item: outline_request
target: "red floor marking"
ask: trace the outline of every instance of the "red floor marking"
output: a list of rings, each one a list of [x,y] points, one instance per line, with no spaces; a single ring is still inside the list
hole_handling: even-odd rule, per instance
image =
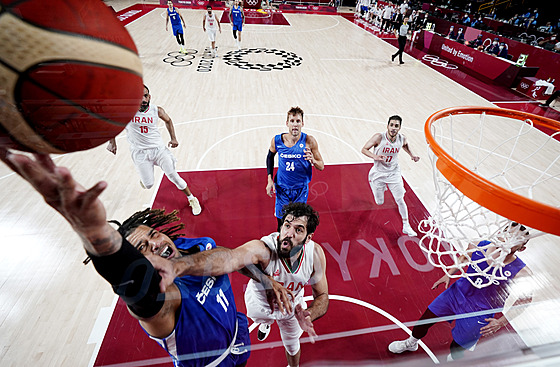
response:
[[[115,13],[120,21],[121,21],[124,26],[139,18],[145,15],[156,8],[162,7],[158,5],[136,4]]]
[[[376,206],[366,178],[372,164],[329,165],[323,172],[315,172],[310,189],[309,203],[321,214],[321,223],[313,239],[324,247],[327,258],[327,273],[330,294],[350,297],[370,303],[384,310],[403,322],[416,321],[440,290],[430,291],[431,286],[441,275],[440,271],[434,270],[416,244],[417,240],[400,235],[401,220],[391,194],[387,191],[384,206]],[[273,232],[277,224],[273,214],[274,200],[265,194],[266,169],[228,170],[180,173],[202,204],[202,214],[194,218],[183,194],[164,177],[153,207],[179,210],[189,237],[212,236],[220,246],[233,247]],[[369,327],[382,328],[380,332],[319,341],[315,344],[303,343],[302,348],[302,364],[323,361],[391,360],[412,358],[431,364],[429,357],[422,351],[404,356],[391,355],[386,347],[392,340],[405,338],[407,334],[383,316],[361,306],[340,301],[331,301],[328,313],[314,324],[319,335],[353,331]],[[119,301],[97,359],[96,366],[157,358],[165,356],[157,344],[149,339]],[[268,342],[280,342],[279,330],[274,324],[271,334],[265,343],[256,340],[256,331],[252,333],[253,350],[248,366],[285,366],[284,347],[268,348]],[[450,326],[445,322],[433,327],[424,341],[441,358],[445,356],[450,340]],[[411,223],[414,227],[429,214],[407,184],[405,200],[409,209]],[[231,275],[238,310],[245,312],[243,293],[247,279],[238,273]]]

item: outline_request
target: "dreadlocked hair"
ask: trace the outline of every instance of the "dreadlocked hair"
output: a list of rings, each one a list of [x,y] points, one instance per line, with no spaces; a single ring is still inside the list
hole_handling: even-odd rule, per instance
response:
[[[125,238],[129,236],[135,229],[141,225],[144,225],[157,230],[166,235],[173,241],[185,234],[182,233],[177,233],[186,226],[182,223],[169,226],[169,225],[180,221],[178,215],[178,209],[166,214],[165,209],[152,209],[148,208],[144,210],[136,212],[122,223],[115,220],[111,220],[108,222],[118,226],[117,231]],[[82,262],[85,264],[89,263],[91,259],[88,257]]]
[[[166,235],[174,242],[179,237],[184,235],[176,232],[184,229],[185,225],[182,223],[176,224],[172,226],[167,226],[180,221],[177,209],[169,213],[165,213],[165,209],[152,209],[148,208],[146,209],[135,213],[121,224],[117,221],[111,221],[109,222],[118,225],[118,232],[125,238],[129,236],[135,229],[141,225],[144,225],[157,230]],[[165,226],[165,228],[160,228]]]

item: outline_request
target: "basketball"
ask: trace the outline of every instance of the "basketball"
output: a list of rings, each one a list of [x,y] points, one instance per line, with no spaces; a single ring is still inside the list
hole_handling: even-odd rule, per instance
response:
[[[0,0],[0,146],[24,151],[44,153],[61,153],[86,150],[104,143],[119,134],[138,110],[143,93],[142,66],[133,40],[112,10],[99,0]]]

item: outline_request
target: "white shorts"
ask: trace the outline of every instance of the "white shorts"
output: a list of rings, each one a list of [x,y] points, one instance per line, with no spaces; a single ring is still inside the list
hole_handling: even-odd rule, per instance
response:
[[[377,203],[383,202],[384,192],[387,186],[389,188],[395,200],[403,198],[405,194],[404,184],[400,170],[395,171],[391,172],[378,172],[372,167],[369,172],[368,179],[372,192]]]
[[[186,182],[178,176],[175,166],[176,164],[176,159],[168,148],[164,147],[136,150],[131,150],[131,156],[134,163],[140,176],[140,178],[145,187],[149,188],[153,186],[154,182],[154,172],[153,168],[155,165],[159,166],[175,185],[181,190],[185,189],[187,186]]]
[[[207,31],[208,38],[210,41],[211,42],[215,42],[216,38],[217,29],[208,29],[207,27],[206,33]]]
[[[283,314],[277,310],[271,312],[270,307],[267,303],[263,303],[261,298],[253,291],[247,290],[244,295],[247,312],[247,316],[252,319],[255,323],[259,323],[271,325],[276,321],[278,325],[284,347],[289,351],[291,355],[295,355],[299,349],[299,339],[303,332],[295,316],[294,311],[290,314]],[[295,299],[295,304],[300,304],[305,308],[307,307],[303,299],[303,295]]]

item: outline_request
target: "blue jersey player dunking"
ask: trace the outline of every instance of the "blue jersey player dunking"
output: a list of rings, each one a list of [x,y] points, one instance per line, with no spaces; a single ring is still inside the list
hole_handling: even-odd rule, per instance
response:
[[[524,251],[529,238],[529,233],[525,227],[512,221],[504,230],[504,236],[515,238],[518,242],[512,248],[504,260],[503,274],[507,276],[507,280],[500,281],[494,280],[492,284],[482,288],[475,287],[468,279],[460,278],[448,288],[450,279],[447,274],[434,283],[433,290],[443,283],[447,289],[437,297],[428,307],[412,331],[412,335],[407,339],[393,342],[387,347],[391,353],[399,353],[418,350],[418,341],[427,334],[429,328],[436,323],[428,320],[456,315],[455,325],[452,331],[453,340],[450,345],[451,353],[448,357],[448,361],[462,358],[465,350],[473,347],[482,336],[490,336],[508,323],[508,319],[503,315],[498,319],[494,318],[496,309],[503,309],[510,292],[510,280],[531,276],[532,273],[522,260],[516,256],[516,252]],[[491,254],[497,248],[488,241],[482,241],[475,247],[470,245],[472,252],[470,265],[466,273],[483,273],[489,266],[485,254]],[[511,320],[516,314],[525,310],[515,306],[528,305],[532,300],[531,289],[523,289],[526,293],[519,297],[507,314]],[[464,263],[461,258],[458,263]],[[474,267],[480,268],[475,271]],[[475,284],[479,283],[474,279]]]
[[[170,0],[166,2],[168,6],[167,12],[166,23],[166,31],[168,31],[168,24],[171,19],[171,21],[173,34],[176,38],[177,42],[180,46],[180,53],[186,53],[184,38],[183,33],[183,27],[184,25],[186,28],[185,22],[182,16],[174,6],[172,1]],[[181,23],[181,21],[183,25],[182,27]]]
[[[272,139],[266,162],[267,166],[268,180],[266,188],[267,194],[272,197],[272,193],[276,193],[275,212],[279,229],[282,224],[282,210],[283,206],[292,202],[307,202],[308,194],[308,185],[311,179],[313,166],[321,172],[324,168],[324,163],[315,138],[302,132],[304,111],[299,107],[293,107],[288,111],[286,124],[289,133],[278,134]],[[273,178],[274,156],[279,153],[277,175]]]
[[[167,213],[163,210],[149,209],[136,213],[123,223],[111,222],[119,226],[118,230],[107,222],[106,211],[98,196],[107,188],[107,182],[99,182],[89,189],[76,182],[67,168],[57,167],[48,155],[36,154],[32,157],[10,152],[0,146],[0,159],[31,184],[47,203],[62,215],[71,225],[80,238],[88,256],[98,273],[111,284],[114,291],[126,303],[131,315],[138,320],[143,329],[154,339],[158,340],[171,355],[176,366],[244,366],[249,356],[247,349],[250,344],[246,316],[237,312],[230,283],[226,274],[234,269],[218,267],[220,261],[204,261],[206,254],[223,249],[210,250],[216,245],[209,238],[189,239],[180,238],[178,231],[185,226],[179,223],[175,212]],[[178,278],[169,278],[168,274],[156,269],[152,263],[167,262],[171,259],[178,261],[192,258],[199,263],[203,271],[195,274],[187,268]],[[281,305],[288,301],[287,291],[269,278],[258,278],[265,287],[273,287],[275,297],[271,301]],[[250,266],[241,261],[239,266]]]
[[[232,23],[232,27],[234,39],[235,39],[237,48],[241,50],[241,35],[243,24],[245,20],[244,14],[240,4],[242,1],[236,0],[231,8],[230,13],[230,19]],[[236,33],[239,32],[239,35]]]

